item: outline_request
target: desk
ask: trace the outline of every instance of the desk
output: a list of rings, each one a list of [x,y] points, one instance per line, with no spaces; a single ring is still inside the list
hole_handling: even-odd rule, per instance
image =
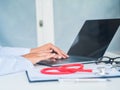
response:
[[[67,83],[53,82],[33,83],[29,83],[25,72],[18,72],[20,73],[13,74],[2,76],[0,76],[0,90],[119,90],[120,86],[119,84],[120,82],[120,78],[115,78],[110,80],[112,81],[108,82],[87,82],[71,83]]]

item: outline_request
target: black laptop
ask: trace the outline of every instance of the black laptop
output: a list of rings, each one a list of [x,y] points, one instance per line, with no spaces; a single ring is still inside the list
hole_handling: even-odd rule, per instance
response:
[[[68,52],[69,58],[65,60],[63,59],[55,61],[57,62],[53,62],[50,60],[42,61],[37,64],[39,64],[51,66],[55,66],[62,65],[68,63],[90,63],[94,62],[99,58],[103,56],[112,39],[115,34],[117,30],[120,25],[120,19],[101,19],[97,20],[86,20],[84,24],[80,30]]]

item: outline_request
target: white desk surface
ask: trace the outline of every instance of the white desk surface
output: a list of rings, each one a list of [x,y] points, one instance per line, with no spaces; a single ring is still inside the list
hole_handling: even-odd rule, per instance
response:
[[[112,81],[106,82],[82,82],[72,83],[68,83],[52,82],[43,82],[33,83],[29,83],[25,72],[18,72],[20,73],[13,74],[2,76],[0,76],[0,90],[119,90],[120,88],[120,78],[116,78],[110,80]]]

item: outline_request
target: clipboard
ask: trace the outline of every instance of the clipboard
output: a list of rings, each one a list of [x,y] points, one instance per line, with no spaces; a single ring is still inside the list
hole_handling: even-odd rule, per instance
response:
[[[41,73],[40,70],[46,67],[34,68],[27,71],[26,72],[27,77],[29,82],[31,83],[40,82],[52,82],[59,81],[61,79],[96,79],[100,78],[98,79],[113,78],[120,78],[120,72],[113,68],[109,70],[108,71],[109,74],[101,75],[96,74],[96,71],[99,67],[104,67],[108,69],[108,68],[112,68],[109,66],[103,65],[89,64],[85,64],[85,67],[88,68],[92,68],[95,72],[91,73],[77,73],[65,75],[46,75]]]
[[[27,70],[26,73],[28,80],[30,83],[41,82],[52,82],[57,81],[59,80],[54,78],[52,79],[39,79],[41,78],[37,79],[32,79],[29,75]]]

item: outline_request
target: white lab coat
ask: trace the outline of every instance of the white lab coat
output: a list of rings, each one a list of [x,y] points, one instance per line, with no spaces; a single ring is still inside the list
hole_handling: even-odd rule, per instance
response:
[[[23,57],[20,56],[22,55],[30,52],[30,49],[24,48],[19,48],[5,47],[0,46],[0,75],[11,74],[9,73],[14,73],[22,71],[25,71],[31,68],[33,68],[33,64],[28,60]]]

